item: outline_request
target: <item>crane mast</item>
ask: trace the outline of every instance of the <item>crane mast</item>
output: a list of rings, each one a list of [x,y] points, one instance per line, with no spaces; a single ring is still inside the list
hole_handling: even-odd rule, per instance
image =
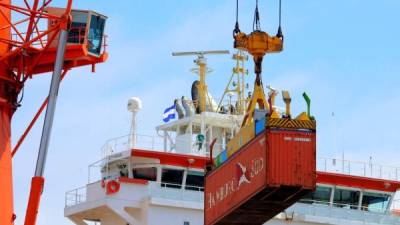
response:
[[[13,202],[12,163],[12,158],[28,132],[44,108],[48,103],[36,168],[32,183],[27,211],[25,218],[25,225],[35,225],[40,199],[44,185],[44,169],[54,114],[59,85],[62,78],[70,69],[80,66],[91,65],[94,73],[95,64],[105,62],[108,56],[105,46],[104,28],[106,17],[90,10],[72,10],[72,0],[66,0],[65,8],[51,8],[50,6],[53,0],[42,1],[38,0],[23,0],[22,6],[16,5],[10,0],[1,0],[0,5],[0,200],[0,225],[13,225],[16,218]],[[11,151],[11,124],[13,114],[21,104],[22,99],[17,99],[28,79],[32,79],[35,75],[49,72],[53,74],[48,99],[44,101],[42,106],[13,151]],[[80,22],[80,27],[73,27],[75,15],[88,20]],[[17,15],[18,20],[14,19],[11,15]],[[87,35],[91,27],[91,36]]]
[[[0,208],[0,224],[8,225],[13,223],[15,216],[13,210],[13,195],[12,172],[11,141],[11,118],[16,109],[16,101],[20,86],[13,78],[13,73],[7,70],[7,68],[2,65],[0,68],[0,140],[0,197],[1,201]],[[0,11],[1,15],[0,20],[0,27],[6,27],[11,19],[11,10],[1,6]],[[6,42],[0,42],[0,57],[4,56],[10,50],[10,44]],[[0,30],[0,38],[5,39],[11,39],[11,27]],[[12,0],[5,0],[1,2],[10,5]]]

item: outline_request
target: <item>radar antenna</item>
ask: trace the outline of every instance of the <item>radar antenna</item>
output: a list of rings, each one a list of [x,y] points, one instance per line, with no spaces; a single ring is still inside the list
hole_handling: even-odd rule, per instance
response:
[[[196,55],[197,57],[198,58],[194,60],[194,63],[199,67],[197,68],[193,68],[192,71],[193,72],[199,75],[200,78],[198,86],[199,94],[200,96],[199,101],[193,103],[195,107],[200,109],[200,113],[206,111],[206,103],[207,97],[211,105],[211,100],[208,94],[207,86],[206,81],[206,74],[212,72],[212,70],[211,69],[207,67],[207,61],[204,55],[230,54],[228,50],[214,50],[212,51],[203,51],[181,52],[174,52],[173,51],[172,56],[187,56]]]

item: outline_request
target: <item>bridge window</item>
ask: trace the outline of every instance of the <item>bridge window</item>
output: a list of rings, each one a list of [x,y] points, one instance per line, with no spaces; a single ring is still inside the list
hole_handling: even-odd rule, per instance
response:
[[[192,171],[188,171],[187,174],[186,180],[186,184],[185,188],[186,190],[203,191],[204,189],[204,175],[202,172]]]
[[[176,188],[180,188],[182,187],[183,175],[184,171],[183,170],[175,169],[171,169],[163,168],[162,171],[161,182],[162,187]]]
[[[369,192],[365,192],[364,194],[363,192],[362,207],[361,209],[365,211],[376,212],[384,212],[387,210],[389,203],[390,199],[390,195],[388,194],[374,193]]]
[[[132,172],[133,172],[133,177],[138,179],[142,179],[150,181],[156,181],[157,179],[157,168],[155,167],[149,167],[145,168],[134,168]]]
[[[335,189],[334,196],[334,200],[333,202],[334,206],[342,208],[354,209],[358,209],[359,202],[360,196],[360,191],[348,190],[337,188],[339,189]]]
[[[305,196],[301,201],[301,202],[306,203],[310,203],[310,204],[314,203],[319,204],[329,204],[331,196],[332,188],[330,187],[317,186],[315,192],[313,192]]]

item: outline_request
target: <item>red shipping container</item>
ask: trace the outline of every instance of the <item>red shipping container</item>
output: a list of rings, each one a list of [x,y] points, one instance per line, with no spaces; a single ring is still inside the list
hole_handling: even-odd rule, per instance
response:
[[[205,189],[205,225],[219,224],[262,224],[293,204],[306,194],[314,190],[316,183],[316,135],[314,130],[294,130],[267,128],[267,129],[233,155],[221,166],[206,176]]]

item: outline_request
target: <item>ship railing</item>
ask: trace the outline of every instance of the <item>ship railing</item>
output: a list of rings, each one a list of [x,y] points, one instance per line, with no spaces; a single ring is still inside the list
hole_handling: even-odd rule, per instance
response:
[[[157,197],[166,199],[179,200],[187,201],[204,202],[204,187],[185,185],[171,183],[161,182],[149,182],[149,195],[153,197]]]
[[[164,141],[163,137],[147,135],[137,134],[133,136],[131,135],[126,135],[114,138],[107,140],[105,144],[102,146],[101,150],[102,158],[105,158],[110,155],[128,150],[132,149],[132,147],[140,149],[149,150],[153,150],[162,151],[164,148]],[[135,141],[133,146],[132,142],[133,137]]]
[[[400,167],[388,166],[377,164],[371,162],[367,162],[347,160],[334,158],[328,158],[322,157],[317,159],[317,171],[326,172],[339,173],[348,175],[359,176],[374,178],[385,179],[389,180],[400,181]]]
[[[148,182],[148,195],[152,197],[156,197],[166,199],[188,201],[197,202],[201,203],[205,201],[203,200],[204,194],[204,187],[187,185],[183,185],[174,183],[160,182]],[[66,192],[65,195],[65,207],[69,207],[83,203],[87,201],[87,186],[83,186]],[[91,184],[98,183],[96,182]]]
[[[367,212],[378,213],[383,214],[387,212],[387,209],[383,207],[379,208],[375,207],[372,209],[371,209],[367,206],[358,205],[346,203],[341,203],[326,201],[322,201],[307,199],[302,199],[298,202],[301,203],[318,206],[326,206],[338,208],[348,209],[355,210],[359,210]]]
[[[86,201],[87,190],[87,186],[83,186],[66,192],[65,197],[65,207],[68,207],[82,203]]]
[[[299,201],[300,205],[296,204],[289,208],[285,211],[286,215],[290,215],[292,213],[309,215],[314,216],[319,216],[328,217],[334,219],[342,219],[346,220],[355,221],[368,222],[376,224],[398,224],[400,221],[400,217],[393,216],[389,214],[385,211],[380,212],[378,211],[370,211],[364,207],[360,209],[357,205],[334,203],[314,201],[310,202],[302,202],[303,200]]]
[[[109,156],[132,149],[137,149],[159,151],[170,152],[174,152],[177,146],[181,148],[188,148],[187,153],[202,156],[209,156],[209,150],[210,142],[196,140],[192,140],[188,139],[187,141],[181,140],[178,142],[174,142],[171,140],[164,142],[164,137],[147,135],[136,134],[134,137],[131,136],[133,135],[126,135],[114,138],[107,140],[105,144],[101,148],[101,158],[105,159]],[[219,143],[215,143],[213,148],[221,151],[225,149],[225,145]],[[134,144],[131,144],[133,138],[135,139]]]

